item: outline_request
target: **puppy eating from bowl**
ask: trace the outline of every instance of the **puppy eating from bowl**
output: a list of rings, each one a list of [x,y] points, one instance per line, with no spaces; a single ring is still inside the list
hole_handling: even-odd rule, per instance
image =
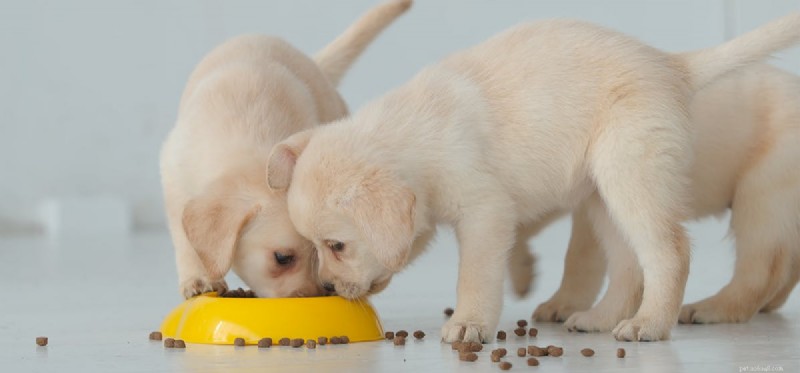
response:
[[[272,149],[267,170],[268,185],[276,191],[288,190],[288,213],[297,230],[318,247],[320,279],[342,296],[355,299],[378,291],[425,248],[437,223],[454,226],[460,254],[456,312],[442,328],[443,341],[490,341],[501,313],[505,262],[518,228],[551,212],[587,204],[599,237],[610,242],[629,241],[644,271],[644,293],[641,307],[631,319],[621,321],[612,332],[619,340],[659,340],[668,338],[677,318],[688,273],[689,245],[681,222],[686,215],[688,178],[691,156],[688,104],[698,88],[800,40],[800,15],[791,15],[715,48],[687,53],[667,54],[613,31],[579,21],[553,20],[521,25],[422,70],[412,81],[373,101],[349,118],[293,135]]]
[[[380,32],[409,8],[411,0],[395,0],[373,8],[318,54],[313,60],[282,40],[274,37],[251,35],[237,37],[216,48],[201,61],[190,77],[181,100],[177,122],[164,144],[161,153],[161,174],[169,227],[175,249],[180,291],[186,298],[213,290],[220,292],[227,288],[224,277],[231,268],[260,297],[314,296],[325,294],[317,279],[313,246],[296,232],[288,216],[285,193],[272,191],[266,186],[266,159],[275,144],[292,134],[346,116],[347,108],[335,87],[351,64]]]

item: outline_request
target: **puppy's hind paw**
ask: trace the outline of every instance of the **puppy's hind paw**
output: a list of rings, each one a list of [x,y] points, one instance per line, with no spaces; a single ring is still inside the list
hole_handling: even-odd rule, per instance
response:
[[[194,278],[183,281],[180,285],[180,292],[186,299],[205,293],[214,291],[219,294],[225,292],[228,288],[226,282],[222,279],[214,281],[204,277],[202,278]]]
[[[532,318],[538,322],[564,322],[573,314],[579,311],[582,311],[588,308],[579,306],[571,302],[563,302],[556,299],[552,299],[539,305],[533,313]]]
[[[612,332],[615,338],[620,341],[639,341],[648,342],[653,341],[666,340],[670,338],[670,332],[672,327],[671,323],[659,321],[655,319],[638,318],[634,317],[633,319],[623,320],[616,326]]]
[[[451,319],[443,326],[441,335],[443,342],[450,343],[458,341],[469,342],[475,342],[484,343],[488,342],[491,334],[491,332],[486,324],[466,321],[458,321]]]

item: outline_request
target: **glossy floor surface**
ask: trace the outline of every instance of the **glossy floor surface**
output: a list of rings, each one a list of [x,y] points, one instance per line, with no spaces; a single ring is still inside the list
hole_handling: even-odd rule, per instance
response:
[[[676,326],[672,341],[652,343],[625,343],[615,341],[610,334],[580,334],[567,332],[560,324],[537,324],[538,338],[517,337],[511,332],[517,319],[528,318],[536,305],[547,298],[558,286],[569,224],[561,221],[534,241],[540,259],[535,293],[523,301],[507,295],[500,327],[510,333],[507,341],[487,345],[476,363],[461,362],[448,345],[439,344],[439,329],[444,319],[442,309],[454,305],[457,258],[454,240],[448,232],[442,233],[434,246],[409,269],[396,277],[388,289],[373,300],[386,330],[424,330],[428,335],[421,341],[409,341],[405,347],[397,347],[385,341],[320,347],[315,350],[282,348],[263,350],[252,347],[190,345],[184,350],[165,350],[160,343],[148,342],[148,332],[157,329],[163,316],[181,300],[177,294],[173,257],[166,233],[141,234],[130,238],[98,237],[75,238],[54,242],[41,238],[0,238],[0,281],[5,293],[0,301],[0,372],[247,372],[251,371],[310,372],[481,372],[500,371],[487,352],[497,346],[508,348],[512,371],[639,372],[689,372],[800,371],[800,296],[795,292],[780,312],[756,316],[751,322],[738,325]],[[722,240],[727,228],[722,221],[693,226],[694,256],[686,300],[693,301],[714,293],[729,279],[733,260],[732,243]],[[516,348],[532,344],[564,346],[564,356],[542,358],[540,367],[527,367],[524,359],[516,356]],[[37,347],[33,340],[40,335],[49,337],[48,347]],[[594,358],[583,357],[579,351],[588,346],[596,351]],[[627,357],[619,360],[615,355],[618,347],[627,349]]]

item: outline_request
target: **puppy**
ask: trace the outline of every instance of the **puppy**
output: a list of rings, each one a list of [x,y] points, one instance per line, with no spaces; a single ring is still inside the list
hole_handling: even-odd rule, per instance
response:
[[[585,204],[600,239],[619,246],[630,241],[644,270],[645,291],[639,313],[617,325],[613,334],[621,340],[657,340],[667,338],[678,315],[688,270],[689,246],[683,229],[691,152],[688,105],[694,91],[722,76],[800,40],[800,14],[793,15],[713,49],[683,54],[667,54],[618,33],[580,21],[554,20],[518,26],[422,71],[411,82],[370,103],[352,117],[293,135],[273,149],[267,169],[268,184],[276,191],[288,190],[289,215],[298,231],[318,246],[320,280],[330,283],[340,295],[353,299],[381,290],[395,274],[422,251],[437,222],[455,226],[460,256],[456,312],[442,329],[444,341],[486,341],[492,338],[502,307],[503,268],[519,227],[553,212]]]
[[[161,174],[169,227],[175,249],[180,291],[186,297],[213,290],[220,291],[226,288],[224,277],[231,267],[259,297],[314,296],[324,293],[316,279],[315,254],[312,245],[295,231],[287,214],[285,194],[267,189],[265,172],[267,157],[273,145],[294,133],[346,116],[347,108],[335,87],[345,72],[371,41],[395,19],[409,8],[411,0],[398,0],[380,5],[368,12],[323,50],[312,60],[282,40],[274,37],[253,35],[237,37],[216,48],[202,60],[191,75],[181,99],[177,123],[164,143],[161,154]]]
[[[737,261],[733,278],[718,294],[682,308],[678,321],[685,323],[745,322],[758,312],[767,312],[779,308],[786,300],[800,278],[800,178],[796,170],[800,160],[800,77],[767,65],[758,65],[727,77],[698,92],[691,106],[694,135],[693,145],[695,160],[691,170],[692,218],[698,219],[732,210],[731,229],[736,241]],[[587,312],[577,312],[590,308],[602,285],[606,258],[597,247],[598,241],[587,221],[585,209],[579,208],[573,215],[572,235],[565,261],[565,272],[560,288],[551,299],[539,306],[532,316],[536,321],[565,321],[570,330],[593,331],[610,330],[616,323],[634,314],[639,306],[643,286],[641,269],[626,251],[615,252],[611,257],[609,290],[596,307]],[[530,282],[531,267],[520,264],[509,267],[520,294],[526,292],[524,284]],[[513,249],[518,257],[529,256],[525,243],[530,237],[523,237]],[[630,263],[630,267],[623,267],[618,263]]]

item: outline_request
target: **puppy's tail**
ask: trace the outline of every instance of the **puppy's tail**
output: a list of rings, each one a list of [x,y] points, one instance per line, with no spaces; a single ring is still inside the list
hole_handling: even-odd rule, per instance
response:
[[[320,51],[314,58],[319,67],[333,85],[336,87],[348,69],[357,58],[376,37],[390,24],[411,6],[412,0],[390,0],[371,9],[347,29],[338,37]]]
[[[765,59],[773,53],[792,46],[800,42],[800,12],[794,12],[789,15],[770,22],[756,29],[744,34],[718,46],[702,50],[677,54],[678,58],[682,60],[688,70],[692,85],[695,89],[699,89],[728,73]]]

